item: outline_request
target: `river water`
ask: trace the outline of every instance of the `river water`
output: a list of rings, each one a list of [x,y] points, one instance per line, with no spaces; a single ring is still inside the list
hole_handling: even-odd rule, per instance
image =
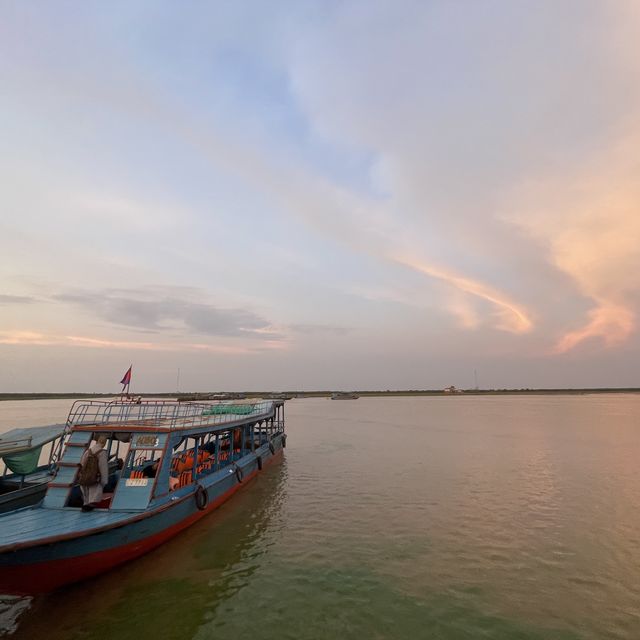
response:
[[[282,464],[268,468],[216,512],[149,555],[98,578],[33,600],[15,603],[14,614],[23,607],[13,639],[81,640],[210,639],[453,639],[590,640],[640,638],[640,430],[640,395],[607,395],[362,398],[357,400],[297,399],[286,404],[287,449]],[[21,425],[63,421],[71,401],[0,402],[0,431]]]

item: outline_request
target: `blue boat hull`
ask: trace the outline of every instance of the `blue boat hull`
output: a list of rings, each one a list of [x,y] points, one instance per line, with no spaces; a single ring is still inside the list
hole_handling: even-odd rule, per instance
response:
[[[0,593],[6,594],[25,595],[49,591],[63,585],[89,578],[135,558],[155,548],[218,507],[258,473],[258,461],[253,455],[250,460],[238,461],[237,465],[243,470],[242,483],[234,472],[226,469],[200,481],[199,485],[192,485],[187,495],[177,496],[154,509],[136,514],[115,524],[79,533],[75,532],[28,544],[17,543],[11,548],[0,548]],[[273,455],[263,456],[265,466],[281,458],[282,450],[281,445]]]

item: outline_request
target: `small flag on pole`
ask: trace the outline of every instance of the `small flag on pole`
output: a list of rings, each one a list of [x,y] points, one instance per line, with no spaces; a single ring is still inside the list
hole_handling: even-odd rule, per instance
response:
[[[124,387],[128,387],[130,385],[132,374],[132,365],[131,365],[120,382],[123,386],[123,390],[124,392]]]

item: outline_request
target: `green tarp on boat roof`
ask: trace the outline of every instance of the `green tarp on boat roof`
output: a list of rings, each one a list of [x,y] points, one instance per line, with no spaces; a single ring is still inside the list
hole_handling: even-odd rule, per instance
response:
[[[215,405],[210,408],[203,411],[201,415],[235,414],[236,415],[247,415],[253,413],[256,408],[254,404],[218,404],[220,405]]]

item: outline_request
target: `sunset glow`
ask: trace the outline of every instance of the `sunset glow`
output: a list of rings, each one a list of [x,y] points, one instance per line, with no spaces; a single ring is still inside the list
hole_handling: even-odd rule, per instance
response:
[[[174,388],[177,369],[190,388],[439,388],[471,385],[477,369],[486,387],[638,386],[640,282],[640,59],[637,55],[640,19],[637,3],[501,3],[341,2],[179,6],[145,1],[106,9],[91,3],[72,8],[41,2],[4,4],[0,10],[0,76],[3,88],[3,188],[0,197],[0,330],[0,390],[110,388],[112,378],[133,361],[141,391]]]

